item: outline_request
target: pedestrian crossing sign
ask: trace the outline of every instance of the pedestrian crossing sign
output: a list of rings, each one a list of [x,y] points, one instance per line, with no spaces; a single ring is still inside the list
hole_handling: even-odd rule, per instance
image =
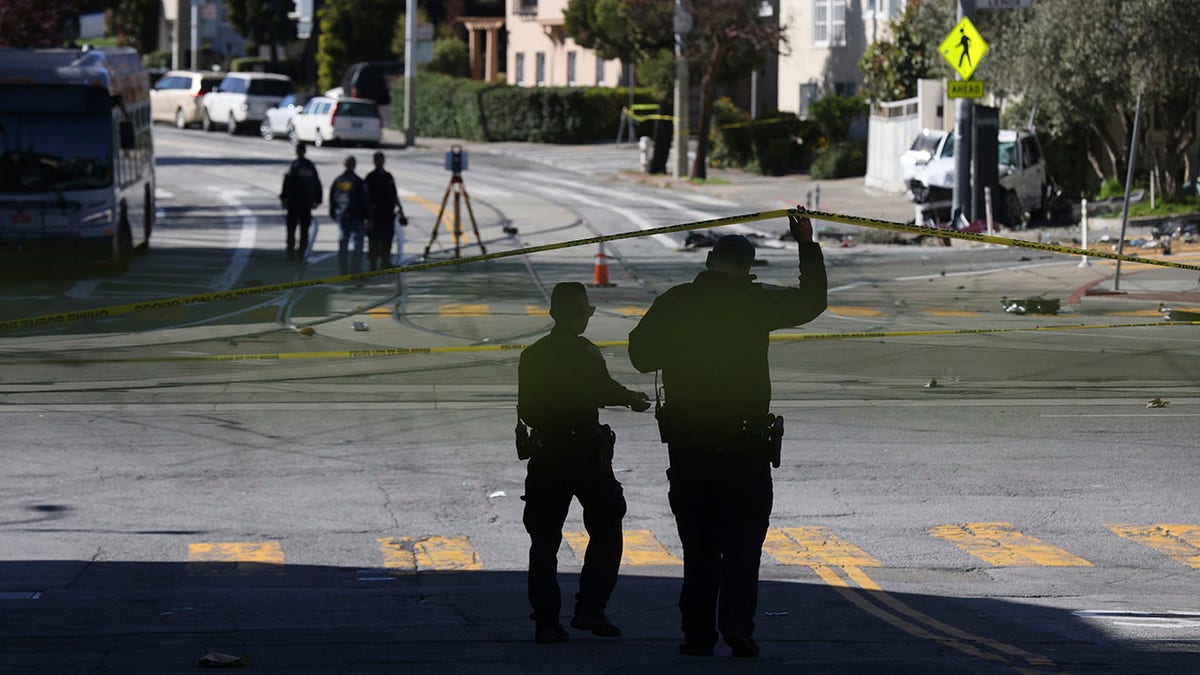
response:
[[[939,47],[939,51],[963,80],[969,80],[972,74],[987,51],[989,47],[970,20],[964,17],[951,31]]]

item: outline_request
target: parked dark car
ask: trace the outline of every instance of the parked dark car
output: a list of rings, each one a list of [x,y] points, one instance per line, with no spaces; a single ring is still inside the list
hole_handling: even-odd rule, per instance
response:
[[[404,76],[404,63],[400,61],[373,61],[355,63],[347,69],[342,82],[342,95],[351,98],[367,99],[373,101],[379,106],[383,123],[390,125],[393,119],[391,109],[392,103],[391,90],[393,83]]]

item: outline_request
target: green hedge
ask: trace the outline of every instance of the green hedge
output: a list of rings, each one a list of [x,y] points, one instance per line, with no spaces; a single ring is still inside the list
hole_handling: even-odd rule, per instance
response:
[[[866,175],[866,157],[865,144],[844,141],[831,144],[818,152],[810,168],[810,176],[814,179],[832,179]]]
[[[417,75],[414,107],[416,135],[480,141],[526,141],[550,143],[581,143],[616,138],[621,108],[628,104],[628,90],[623,88],[581,88],[577,87],[531,88],[489,83],[425,72]],[[403,126],[403,103],[392,105],[397,127]],[[404,83],[400,82],[394,90],[393,101],[404,102]],[[634,97],[642,102],[651,100],[649,90],[637,90]]]
[[[721,98],[714,105],[714,118],[710,136],[709,162],[712,166],[745,168],[766,175],[781,175],[802,171],[808,160],[806,137],[814,136],[812,126],[791,113],[772,112],[766,119],[751,120],[748,114],[740,110],[728,98]]]

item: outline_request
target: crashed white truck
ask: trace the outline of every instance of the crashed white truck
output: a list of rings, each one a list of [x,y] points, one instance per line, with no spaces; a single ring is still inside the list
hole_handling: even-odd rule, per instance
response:
[[[1021,226],[1028,221],[1030,214],[1044,213],[1048,206],[1049,191],[1045,161],[1036,135],[1028,131],[998,130],[998,175],[1001,194],[992,196],[995,220],[1013,227]],[[954,133],[936,130],[923,130],[914,141],[910,149],[901,156],[902,175],[909,199],[918,206],[918,222],[940,224],[948,220],[955,176]]]

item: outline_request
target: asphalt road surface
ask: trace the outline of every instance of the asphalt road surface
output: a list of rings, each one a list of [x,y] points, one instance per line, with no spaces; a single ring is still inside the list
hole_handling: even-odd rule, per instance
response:
[[[623,570],[609,613],[625,635],[611,642],[576,633],[568,645],[534,646],[523,585],[528,541],[520,519],[524,471],[512,445],[518,351],[548,330],[548,291],[559,280],[593,281],[597,249],[591,246],[7,331],[0,335],[0,412],[4,477],[0,487],[0,672],[182,672],[213,651],[252,658],[254,672],[1102,672],[1196,672],[1200,667],[1200,517],[1196,497],[1199,335],[1194,326],[1095,327],[1161,322],[1152,297],[1086,297],[1077,292],[1112,271],[1062,256],[1001,248],[864,245],[846,248],[827,240],[831,310],[810,325],[780,332],[771,352],[775,410],[787,419],[783,464],[775,473],[775,508],[763,558],[758,623],[762,657],[750,663],[676,656],[681,550],[666,500],[666,454],[651,414],[607,409],[601,417],[618,432],[615,466],[629,502]],[[9,267],[1,280],[0,320],[336,276],[336,235],[321,207],[314,247],[304,262],[287,262],[277,192],[292,149],[285,143],[157,127],[159,220],[150,251],[119,278],[62,265]],[[617,148],[538,161],[479,148],[464,176],[480,238],[463,212],[462,255],[503,250],[778,208],[703,192],[656,189],[613,176]],[[687,249],[683,233],[607,244],[612,287],[590,290],[598,311],[585,335],[604,346],[609,369],[622,382],[652,394],[654,377],[634,372],[620,343],[656,295],[700,271],[706,251]],[[452,228],[432,229],[450,180],[438,148],[386,151],[410,219],[398,256],[405,263],[453,257]],[[732,228],[758,237],[761,281],[795,284],[795,255],[781,219]],[[575,506],[560,557],[565,598],[573,595],[584,529]],[[1062,297],[1065,311],[1055,316],[1007,314],[1001,297]],[[327,187],[347,153],[369,167],[369,150],[320,148],[309,151]],[[842,203],[870,208],[869,196],[846,184]],[[714,342],[712,359],[737,359]],[[1150,278],[1177,270],[1129,270]],[[364,351],[417,350],[381,357]]]

